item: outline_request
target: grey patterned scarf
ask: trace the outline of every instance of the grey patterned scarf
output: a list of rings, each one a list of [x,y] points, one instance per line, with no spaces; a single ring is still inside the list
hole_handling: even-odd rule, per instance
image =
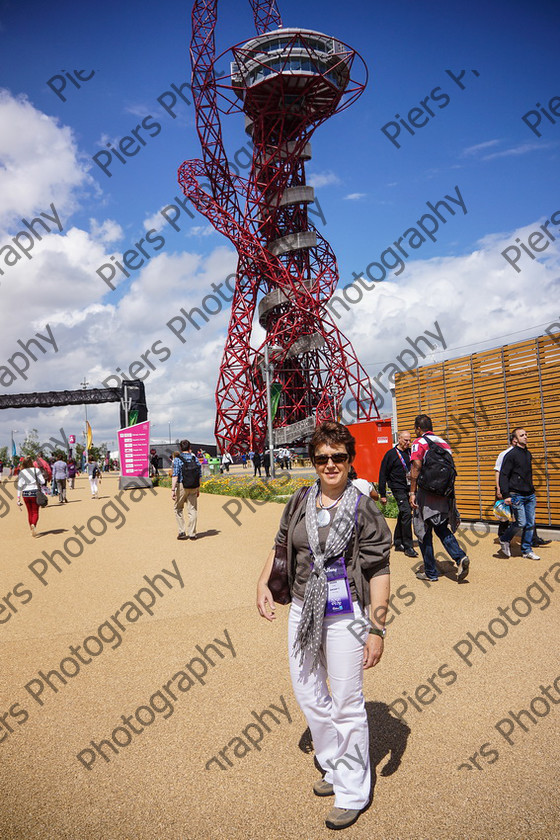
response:
[[[323,620],[327,601],[327,577],[325,569],[326,560],[342,556],[350,539],[354,525],[355,509],[360,492],[349,482],[337,507],[327,538],[324,552],[321,551],[318,532],[316,499],[321,491],[319,479],[309,492],[306,507],[306,528],[313,561],[313,567],[305,589],[303,609],[294,644],[294,652],[300,655],[300,667],[303,662],[306,651],[310,650],[312,657],[311,671],[315,670],[319,663],[319,653],[321,644]]]

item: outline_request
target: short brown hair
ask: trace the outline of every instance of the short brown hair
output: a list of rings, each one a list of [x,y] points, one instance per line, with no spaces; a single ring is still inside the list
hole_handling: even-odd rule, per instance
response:
[[[308,446],[308,451],[310,459],[314,464],[315,456],[315,448],[323,444],[330,445],[344,445],[349,456],[350,463],[355,459],[355,439],[349,431],[347,427],[337,422],[325,421],[317,426]]]
[[[33,458],[29,456],[24,458],[21,464],[21,469],[32,468],[33,466]]]

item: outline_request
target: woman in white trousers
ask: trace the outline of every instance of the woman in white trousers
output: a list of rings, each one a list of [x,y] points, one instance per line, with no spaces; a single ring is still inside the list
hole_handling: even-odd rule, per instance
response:
[[[326,817],[327,828],[340,829],[352,825],[369,802],[371,793],[368,726],[363,691],[363,670],[377,665],[383,653],[385,631],[384,626],[389,596],[389,557],[392,534],[372,499],[360,493],[349,480],[349,470],[355,455],[355,441],[346,426],[326,421],[318,426],[309,445],[309,453],[318,475],[318,481],[307,491],[297,491],[286,506],[275,542],[258,582],[257,604],[260,615],[272,622],[275,617],[275,604],[269,583],[276,551],[285,550],[291,599],[288,634],[290,670],[295,695],[310,728],[317,760],[324,771],[324,776],[313,784],[313,792],[318,796],[335,796],[334,805]]]

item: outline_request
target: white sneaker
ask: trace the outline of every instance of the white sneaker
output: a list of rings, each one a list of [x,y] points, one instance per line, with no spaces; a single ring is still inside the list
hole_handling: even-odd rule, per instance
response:
[[[506,542],[500,541],[500,544],[502,552],[504,553],[507,558],[511,557],[510,545],[509,542]]]
[[[523,557],[527,559],[535,560],[539,560],[542,558],[532,551],[528,552],[523,554]]]

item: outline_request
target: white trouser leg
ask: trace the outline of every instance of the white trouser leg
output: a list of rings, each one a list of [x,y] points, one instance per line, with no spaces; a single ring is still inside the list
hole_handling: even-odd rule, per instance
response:
[[[364,617],[358,602],[354,604],[354,616],[324,618],[321,661],[315,672],[310,672],[310,656],[306,655],[302,667],[293,652],[293,644],[301,614],[301,601],[296,600],[291,604],[289,620],[289,647],[290,671],[295,695],[310,728],[317,760],[325,770],[325,780],[334,783],[335,807],[357,809],[365,807],[370,797],[371,779],[369,757],[369,736],[363,689],[363,645],[348,628],[352,621]],[[326,684],[327,676],[331,687],[331,695]]]

